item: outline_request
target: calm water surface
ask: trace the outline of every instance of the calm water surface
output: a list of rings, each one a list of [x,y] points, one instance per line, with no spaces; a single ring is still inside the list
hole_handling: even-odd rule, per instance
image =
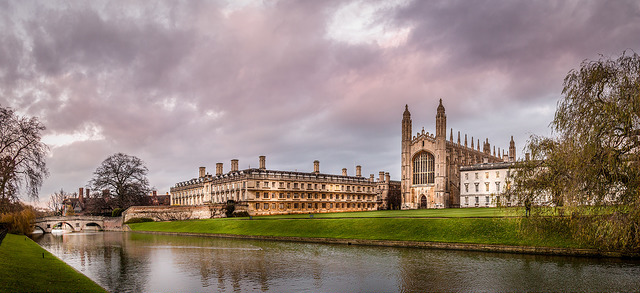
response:
[[[43,247],[112,292],[257,292],[261,291],[280,292],[413,292],[436,291],[476,292],[517,291],[574,291],[586,292],[619,291],[640,291],[640,262],[627,260],[556,257],[401,248],[370,247],[195,237],[112,232],[74,233],[57,236],[46,234],[34,239]]]

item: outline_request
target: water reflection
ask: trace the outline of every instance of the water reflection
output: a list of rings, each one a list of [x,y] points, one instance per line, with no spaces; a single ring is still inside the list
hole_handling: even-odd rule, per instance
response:
[[[98,233],[74,233],[56,237],[47,233],[36,240],[44,247],[109,290],[115,292],[184,292],[203,291],[238,292],[255,291],[360,292],[489,291],[633,291],[640,287],[640,263],[621,260],[534,256],[414,249],[371,247],[263,241],[110,232]]]

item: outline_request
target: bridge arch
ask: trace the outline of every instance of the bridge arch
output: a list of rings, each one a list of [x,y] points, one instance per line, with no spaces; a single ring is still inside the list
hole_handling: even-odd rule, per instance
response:
[[[57,222],[54,226],[53,224],[53,227],[57,227],[60,223],[61,225],[59,226],[64,227],[64,224],[68,225],[71,229],[71,231],[75,231],[75,230],[74,226],[70,223],[66,221],[59,221],[61,222]]]
[[[34,225],[34,230],[37,229],[41,230],[43,234],[46,233],[46,230],[38,225]]]
[[[99,223],[95,222],[89,222],[84,225],[83,229],[89,227],[97,227],[98,230],[103,230],[103,228]]]

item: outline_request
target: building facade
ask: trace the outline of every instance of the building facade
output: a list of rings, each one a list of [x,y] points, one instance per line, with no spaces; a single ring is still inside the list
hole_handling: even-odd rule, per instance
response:
[[[385,190],[384,186],[390,183],[388,176],[381,176],[376,182],[372,173],[369,178],[361,177],[361,166],[356,166],[356,176],[348,176],[346,168],[342,170],[342,175],[324,174],[319,172],[319,161],[314,161],[314,172],[297,172],[266,169],[266,159],[263,155],[259,157],[259,168],[238,170],[238,159],[231,160],[231,171],[223,173],[223,163],[216,163],[216,175],[207,175],[205,167],[200,167],[198,177],[190,180],[177,183],[171,190],[171,205],[201,205],[223,203],[230,201],[246,204],[250,215],[341,212],[346,211],[361,211],[378,210],[379,190]]]
[[[485,161],[489,163],[496,163],[506,161],[515,162],[515,146],[512,136],[508,154],[501,154],[499,147],[497,153],[494,145],[493,154],[488,139],[483,142],[482,151],[480,147],[480,139],[475,145],[473,136],[469,146],[466,133],[462,145],[460,132],[457,133],[457,141],[454,141],[453,130],[451,128],[449,139],[446,138],[446,117],[445,110],[441,98],[436,113],[436,134],[425,133],[424,128],[413,136],[411,115],[407,105],[403,114],[402,124],[401,177],[402,209],[460,207],[460,166],[473,165]]]
[[[516,199],[509,196],[505,191],[509,190],[511,181],[513,162],[500,162],[496,163],[483,163],[470,166],[460,166],[460,184],[461,188],[460,193],[460,208],[477,207],[513,206],[517,205]]]

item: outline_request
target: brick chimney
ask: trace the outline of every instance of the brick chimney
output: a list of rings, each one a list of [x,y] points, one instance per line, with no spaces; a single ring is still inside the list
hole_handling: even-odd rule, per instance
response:
[[[199,178],[201,178],[205,177],[206,167],[199,167]]]
[[[347,168],[343,168],[342,171],[342,176],[347,176]]]
[[[319,166],[320,162],[317,160],[316,160],[312,163],[314,163],[314,173],[317,174],[319,173]]]
[[[238,167],[239,161],[238,159],[232,159],[231,162],[231,171],[234,172],[234,171],[236,172],[238,171]]]
[[[223,174],[223,163],[216,163],[216,175],[219,176]]]
[[[266,156],[259,156],[259,169],[262,170],[266,170]]]
[[[361,172],[361,167],[362,166],[358,165],[356,167],[356,176],[358,177],[362,177]]]

